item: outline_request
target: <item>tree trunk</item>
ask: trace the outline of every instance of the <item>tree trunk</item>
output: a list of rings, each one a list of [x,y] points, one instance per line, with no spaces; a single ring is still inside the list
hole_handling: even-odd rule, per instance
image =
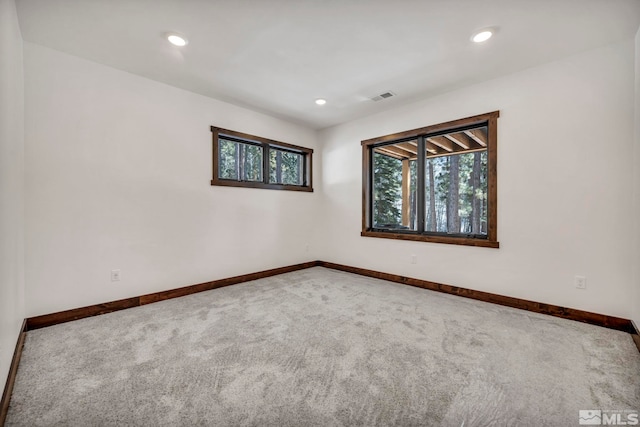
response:
[[[417,194],[415,190],[412,194],[412,229],[415,230],[417,229],[417,200]]]
[[[427,161],[428,165],[429,181],[429,212],[428,231],[437,232],[437,221],[435,201],[435,183],[434,176],[433,161]]]
[[[404,159],[406,160],[402,160],[402,182],[401,186],[402,208],[402,225],[408,227],[409,227],[410,223],[410,202],[409,198],[411,185],[410,180],[411,179],[410,170],[409,159]]]
[[[459,155],[454,155],[449,157],[450,163],[450,177],[447,208],[447,231],[450,233],[460,233],[459,202]]]
[[[472,175],[472,224],[472,228],[471,232],[474,234],[481,234],[481,222],[482,200],[477,196],[480,189],[481,160],[481,153],[475,151],[474,155],[474,159]]]

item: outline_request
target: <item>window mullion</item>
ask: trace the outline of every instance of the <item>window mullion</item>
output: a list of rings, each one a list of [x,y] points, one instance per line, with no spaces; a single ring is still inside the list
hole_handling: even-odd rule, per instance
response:
[[[270,145],[268,144],[264,144],[263,147],[263,163],[262,167],[263,171],[262,173],[263,183],[268,184],[269,182],[270,168],[269,170],[270,164]]]
[[[417,176],[417,186],[416,190],[417,196],[417,233],[424,233],[425,229],[425,221],[426,197],[425,193],[426,189],[425,178],[426,154],[426,144],[424,136],[418,136],[417,157],[417,166],[416,170]]]

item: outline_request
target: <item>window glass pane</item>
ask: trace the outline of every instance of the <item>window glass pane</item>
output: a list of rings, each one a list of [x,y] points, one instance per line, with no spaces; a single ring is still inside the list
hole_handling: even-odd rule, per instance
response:
[[[373,149],[373,211],[372,216],[374,228],[400,230],[417,230],[417,141],[410,141],[377,147]]]
[[[271,148],[269,152],[269,183],[304,186],[304,156],[301,154]]]
[[[425,204],[425,231],[452,234],[487,235],[487,170],[486,127],[462,131],[454,131],[449,134],[426,138],[427,157],[425,167]]]
[[[262,181],[262,171],[263,147],[238,142],[219,138],[219,178],[242,181]]]

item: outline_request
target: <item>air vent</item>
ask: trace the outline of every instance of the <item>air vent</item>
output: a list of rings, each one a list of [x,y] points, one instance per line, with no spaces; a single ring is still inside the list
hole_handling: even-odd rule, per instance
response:
[[[371,99],[376,102],[385,99],[395,96],[395,94],[393,92],[389,91],[384,93],[383,93],[376,96],[372,98]]]

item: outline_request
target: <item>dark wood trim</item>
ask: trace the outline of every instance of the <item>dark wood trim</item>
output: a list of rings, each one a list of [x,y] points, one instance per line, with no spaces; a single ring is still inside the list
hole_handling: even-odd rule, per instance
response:
[[[275,148],[279,147],[291,149],[295,151],[307,153],[313,153],[313,149],[308,148],[292,144],[290,144],[270,139],[235,131],[221,128],[213,126],[211,126],[211,131],[214,132],[218,135],[224,135],[237,138],[243,140],[251,141],[256,142],[260,144],[266,144],[274,146]]]
[[[313,150],[307,154],[308,163],[307,167],[308,171],[307,184],[306,188],[309,188],[309,192],[313,192]]]
[[[487,148],[488,152],[487,159],[487,175],[487,210],[487,236],[488,240],[497,244],[498,243],[497,232],[497,208],[498,204],[497,197],[497,157],[498,153],[497,146],[497,121],[499,114],[488,120],[487,128],[488,136]]]
[[[139,296],[130,298],[114,301],[73,309],[63,311],[44,315],[27,318],[27,329],[28,331],[84,318],[90,317],[139,306]]]
[[[487,113],[478,115],[437,124],[431,125],[424,127],[396,133],[394,134],[368,139],[361,142],[362,145],[371,145],[386,142],[416,138],[421,135],[439,132],[449,129],[471,125],[478,124],[499,118],[499,110]]]
[[[314,267],[320,265],[320,261],[312,261],[303,263],[247,274],[212,281],[156,293],[140,296],[140,305],[144,305],[164,300],[175,298],[209,290],[264,278]]]
[[[363,170],[362,181],[362,223],[361,236],[368,237],[450,244],[479,247],[499,248],[497,225],[498,218],[497,211],[497,120],[499,116],[499,110],[487,113],[420,128],[361,141],[362,149],[362,166]],[[424,233],[424,215],[420,215],[421,209],[424,205],[424,193],[418,192],[418,229],[412,233],[395,232],[391,230],[387,231],[381,231],[373,227],[372,212],[372,176],[371,151],[382,145],[384,146],[402,141],[418,140],[418,162],[422,161],[422,166],[418,165],[418,171],[425,169],[422,153],[426,153],[425,138],[437,134],[441,134],[465,128],[471,128],[477,125],[487,126],[487,234],[486,238],[477,238],[461,235],[441,235]],[[418,188],[424,188],[424,184],[420,186],[420,180],[424,178],[424,174],[418,174]],[[455,155],[455,151],[441,155]]]
[[[367,225],[370,221],[372,207],[370,198],[372,181],[371,183],[371,150],[367,149],[363,149],[362,152],[362,172],[363,170],[362,179],[362,231],[366,230],[368,225]]]
[[[219,149],[218,128],[211,126],[212,138],[212,176],[211,185],[214,185],[214,181],[219,180]]]
[[[365,231],[367,230],[361,232],[361,236],[366,237],[385,238],[389,239],[417,241],[433,243],[438,243],[459,245],[480,247],[499,248],[499,242],[486,239],[479,239],[459,237],[442,236],[421,234],[397,233],[382,231]]]
[[[244,133],[212,126],[211,125],[212,139],[212,175],[211,186],[218,186],[239,187],[278,190],[298,191],[303,192],[313,192],[313,172],[312,168],[313,158],[313,149],[286,143]],[[263,149],[263,180],[259,182],[255,181],[248,181],[228,180],[219,178],[219,136],[226,136],[237,141],[261,146]],[[304,185],[297,185],[275,184],[269,182],[268,157],[270,148],[279,149],[290,150],[301,154],[306,166],[302,169],[308,172],[304,178]]]
[[[26,318],[26,330],[32,330],[67,322],[148,304],[155,302],[178,297],[240,283],[313,267],[319,265],[320,261],[313,261],[304,263],[257,272],[198,284],[170,290],[89,306],[34,317]]]
[[[24,339],[24,332],[57,324],[134,307],[214,289],[318,266],[431,290],[501,305],[582,322],[630,333],[640,350],[640,334],[633,321],[621,318],[543,303],[490,293],[403,276],[323,261],[312,261],[304,263],[221,279],[184,287],[101,304],[74,309],[25,319],[12,364],[12,369],[14,378]],[[3,395],[3,406],[5,400]]]
[[[332,269],[399,283],[477,300],[553,316],[582,322],[617,330],[633,334],[635,330],[631,320],[626,319],[548,304],[474,290],[392,274],[327,262],[320,262],[321,266]]]
[[[238,187],[251,188],[266,189],[279,190],[285,190],[305,192],[313,192],[313,188],[310,186],[300,186],[277,184],[266,184],[262,182],[237,181],[231,180],[225,180],[217,178],[211,179],[211,185],[220,186]]]
[[[23,322],[17,341],[10,367],[4,389],[2,397],[0,401],[0,427],[4,426],[8,412],[12,393],[21,357],[27,330],[27,322],[26,318]]]

